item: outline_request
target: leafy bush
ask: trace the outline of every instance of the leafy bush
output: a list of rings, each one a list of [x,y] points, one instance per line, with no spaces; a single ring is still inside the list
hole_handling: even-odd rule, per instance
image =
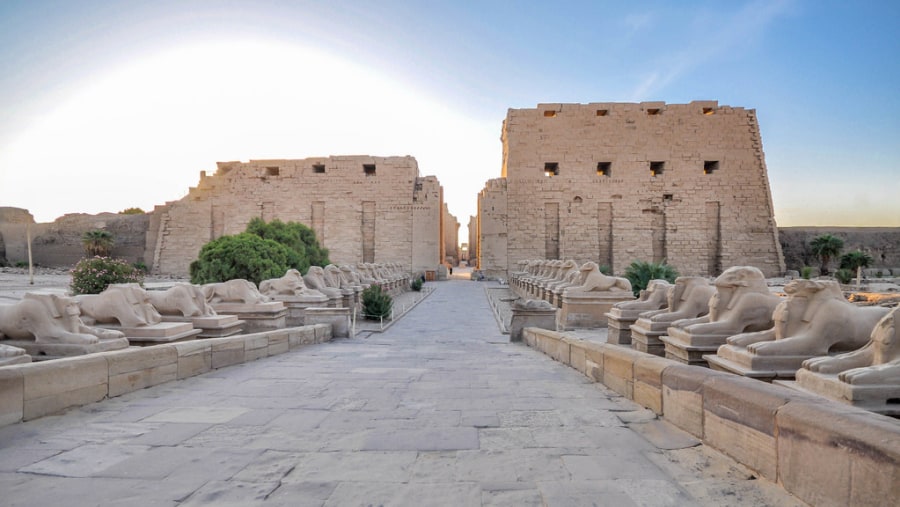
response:
[[[807,280],[811,279],[814,268],[810,266],[804,266],[801,270],[801,276],[802,278]]]
[[[297,253],[282,244],[247,232],[235,235],[228,235],[217,238],[203,246],[197,259],[190,264],[191,283],[198,284],[222,282],[233,279],[246,279],[258,284],[263,280],[282,277],[288,269],[295,267]]]
[[[70,287],[73,294],[97,294],[104,291],[110,284],[123,283],[143,283],[143,273],[123,259],[104,257],[94,257],[80,260],[71,272],[72,280]]]
[[[94,257],[109,257],[111,251],[114,244],[114,237],[112,233],[108,231],[100,229],[86,231],[82,236],[82,244],[87,255]]]
[[[291,267],[298,269],[305,274],[311,266],[325,266],[331,263],[328,258],[328,250],[320,246],[314,231],[310,228],[298,222],[290,222],[284,223],[277,219],[267,223],[259,218],[255,218],[250,221],[245,232],[257,235],[262,238],[275,241],[287,247],[296,254],[296,258],[291,260]]]
[[[133,208],[128,208],[123,210],[119,212],[119,214],[128,215],[130,215],[145,214],[145,213],[141,208],[137,207],[131,207]]]
[[[134,268],[143,272],[143,273],[147,273],[148,272],[148,268],[146,264],[145,263],[141,261],[136,261],[138,262],[133,263]]]
[[[386,318],[390,316],[392,307],[392,299],[389,294],[383,292],[380,286],[374,284],[362,291],[362,303],[364,315],[368,319],[376,320],[380,318]]]
[[[834,277],[842,284],[849,284],[852,280],[854,276],[854,272],[849,269],[841,268],[834,272]]]
[[[27,261],[16,261],[15,266],[15,267],[20,268],[27,268],[29,265]]]
[[[631,283],[635,297],[639,295],[641,290],[646,289],[650,281],[656,279],[664,279],[672,283],[679,276],[675,269],[664,262],[660,263],[654,263],[642,261],[634,261],[626,269],[625,276]]]
[[[411,289],[414,291],[418,292],[422,290],[423,285],[423,281],[422,279],[417,277],[418,278],[413,279],[411,283]]]

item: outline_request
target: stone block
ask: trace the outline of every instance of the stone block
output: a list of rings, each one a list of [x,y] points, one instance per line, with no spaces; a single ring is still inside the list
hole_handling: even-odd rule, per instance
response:
[[[576,340],[566,339],[569,343],[569,366],[575,369],[585,375],[588,376],[586,364],[586,352],[584,346],[585,342],[581,340]]]
[[[556,308],[546,309],[539,308],[531,309],[525,309],[514,307],[512,310],[512,316],[510,326],[510,342],[522,341],[522,332],[525,327],[533,327],[556,331]]]
[[[182,379],[190,377],[212,370],[212,348],[211,344],[208,340],[200,341],[179,342],[169,345],[176,349],[178,354],[178,359],[177,378]]]
[[[659,415],[663,415],[662,376],[662,372],[674,363],[668,360],[649,355],[644,354],[634,361],[634,371],[633,400]]]
[[[900,425],[893,419],[828,400],[813,402],[805,400],[791,402],[781,408],[776,415],[778,462],[778,482],[790,492],[811,505],[834,506],[856,505],[861,506],[878,506],[885,505],[900,497]]]
[[[105,353],[109,368],[109,397],[114,397],[130,392],[177,379],[178,359],[178,354],[175,348],[167,345],[159,345],[142,348],[131,348],[120,351]]]
[[[663,370],[661,377],[663,397],[663,415],[666,420],[696,437],[702,439],[704,422],[703,397],[702,387],[705,381],[712,376],[723,376],[728,374],[713,371],[708,369],[679,364],[673,364]]]
[[[272,332],[268,334],[268,342],[267,355],[271,356],[288,352],[289,348],[289,332],[285,331],[280,331],[276,332]]]
[[[585,342],[582,347],[585,354],[585,375],[597,382],[603,383],[604,359],[604,351],[607,347],[602,344],[590,342]]]
[[[84,405],[104,399],[108,393],[108,363],[103,355],[92,355],[57,360],[45,362],[11,366],[6,368],[19,369],[24,379],[24,400],[23,419],[28,420],[58,412],[67,408]]]
[[[12,368],[0,368],[0,426],[3,426],[19,422],[23,419],[24,401],[24,380],[21,370],[17,370]]]
[[[326,324],[330,324],[331,328],[331,336],[335,338],[352,338],[351,333],[351,308],[307,308],[305,318],[306,325]]]
[[[322,343],[326,342],[331,341],[333,335],[331,325],[327,324],[314,324],[315,332],[315,343]]]
[[[242,363],[244,360],[244,337],[237,337],[217,338],[208,340],[211,346],[211,368],[216,369],[228,366]]]
[[[734,375],[707,379],[703,387],[704,431],[703,439],[708,444],[718,449],[771,481],[777,481],[777,452],[775,434],[775,413],[791,400],[792,393],[785,388]]]
[[[604,361],[603,382],[607,387],[629,399],[633,399],[633,387],[634,363],[640,353],[632,350],[632,349],[614,345],[607,345],[604,350]]]
[[[289,347],[292,349],[297,348],[315,343],[316,335],[315,328],[312,326],[303,326],[303,327],[290,328],[288,337],[289,343]]]
[[[268,333],[257,333],[250,335],[244,335],[244,361],[247,362],[267,357],[268,355]]]

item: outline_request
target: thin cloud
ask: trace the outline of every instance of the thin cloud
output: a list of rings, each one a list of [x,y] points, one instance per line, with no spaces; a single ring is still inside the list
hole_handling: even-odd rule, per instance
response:
[[[758,0],[747,4],[737,12],[715,25],[717,28],[709,30],[694,30],[695,37],[689,40],[683,48],[663,57],[662,60],[670,63],[662,66],[663,70],[655,72],[643,78],[632,92],[632,100],[639,101],[654,96],[691,71],[718,59],[724,55],[738,51],[741,46],[745,46],[759,39],[773,22],[788,11],[793,4],[793,0]],[[699,20],[695,19],[695,24],[702,24]]]

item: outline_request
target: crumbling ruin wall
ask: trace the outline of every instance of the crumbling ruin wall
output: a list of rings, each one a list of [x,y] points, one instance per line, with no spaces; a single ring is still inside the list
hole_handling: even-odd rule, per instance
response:
[[[440,261],[440,224],[442,208],[441,187],[434,176],[420,177],[416,160],[412,157],[335,156],[297,160],[252,160],[248,162],[221,162],[214,176],[201,173],[200,183],[184,198],[155,208],[153,220],[147,234],[147,257],[154,259],[153,269],[161,273],[185,275],[204,244],[223,235],[242,233],[252,218],[300,222],[312,228],[320,241],[329,251],[330,260],[336,264],[366,262],[404,262],[410,270],[434,269]]]
[[[820,261],[812,254],[810,243],[815,237],[825,234],[831,234],[843,240],[844,244],[843,253],[860,250],[869,254],[873,260],[872,268],[900,268],[900,227],[889,228],[873,227],[784,227],[779,229],[779,236],[787,269],[800,271],[804,266],[820,267]],[[839,259],[834,259],[831,267],[836,268],[839,263]]]
[[[48,223],[35,223],[31,214],[26,210],[15,208],[0,208],[0,234],[3,246],[1,254],[12,265],[28,260],[27,239],[30,232],[32,245],[32,260],[36,265],[52,267],[71,267],[84,257],[82,238],[85,232],[96,229],[102,229],[111,232],[115,241],[110,255],[125,259],[131,262],[146,262],[144,256],[146,248],[145,242],[147,229],[150,222],[150,216],[145,214],[127,215],[113,213],[89,214],[68,214]]]
[[[444,203],[443,218],[444,257],[444,261],[455,267],[459,263],[458,231],[460,224],[456,217],[451,214],[446,203]]]
[[[582,262],[591,260],[620,274],[633,260],[666,261],[685,275],[716,275],[733,264],[756,266],[772,277],[785,270],[777,234],[760,133],[754,110],[719,105],[714,101],[696,101],[689,104],[638,103],[542,104],[534,109],[510,109],[502,130],[504,191],[496,180],[489,181],[480,199],[479,212],[480,267],[490,276],[515,270],[519,260],[569,258]]]

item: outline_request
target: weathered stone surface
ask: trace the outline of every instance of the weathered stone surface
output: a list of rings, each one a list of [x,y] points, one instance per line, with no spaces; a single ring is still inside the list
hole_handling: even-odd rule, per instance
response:
[[[49,362],[10,366],[5,368],[19,369],[24,379],[24,419],[29,420],[59,411],[69,407],[82,405],[101,400],[108,395],[108,363],[104,356],[83,356],[80,357],[60,359]]]
[[[352,338],[351,333],[351,308],[307,308],[305,316],[305,325],[329,325],[331,329],[331,336],[335,338]]]
[[[662,383],[664,418],[678,427],[698,438],[703,438],[703,399],[702,390],[704,382],[709,378],[716,375],[727,375],[702,368],[676,364],[664,369],[661,376]]]
[[[673,364],[671,361],[661,358],[644,356],[638,358],[634,361],[633,368],[634,383],[633,388],[633,400],[638,403],[652,410],[659,415],[663,415],[662,373],[665,369]]]
[[[215,369],[244,362],[244,337],[227,337],[225,338],[210,339],[211,347],[211,368]]]
[[[900,425],[894,420],[855,408],[831,402],[812,403],[804,401],[790,403],[781,408],[776,415],[778,455],[778,480],[786,488],[802,500],[812,505],[835,506],[855,505],[866,506],[885,505],[885,501],[900,497]]]
[[[171,344],[177,351],[178,355],[178,379],[184,379],[211,370],[212,358],[212,346],[207,340],[202,341],[196,341],[182,342]]]
[[[0,426],[6,425],[21,421],[23,417],[24,403],[24,380],[21,370],[9,368],[0,368]]]
[[[520,260],[569,258],[598,261],[619,274],[636,256],[649,261],[665,260],[684,274],[716,275],[723,267],[742,264],[759,267],[770,277],[785,271],[776,231],[761,138],[755,110],[721,105],[714,101],[696,101],[689,104],[641,103],[543,104],[533,109],[509,109],[501,136],[504,146],[504,162],[500,178],[488,181],[479,197],[479,267],[490,276],[509,277]]]
[[[176,349],[165,345],[151,347],[135,348],[105,354],[109,367],[109,396],[114,397],[122,394],[177,379],[178,363],[178,353]]]

